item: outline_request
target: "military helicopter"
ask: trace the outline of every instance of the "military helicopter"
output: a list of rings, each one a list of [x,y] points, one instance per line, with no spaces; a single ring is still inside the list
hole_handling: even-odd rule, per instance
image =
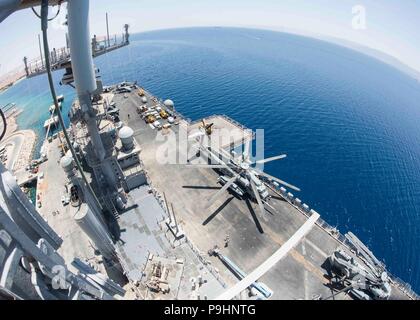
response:
[[[218,197],[234,185],[238,186],[248,194],[251,199],[255,200],[258,204],[260,212],[263,216],[265,210],[263,201],[266,201],[269,196],[267,188],[264,181],[266,179],[275,181],[280,184],[299,192],[299,188],[280,179],[263,172],[261,169],[254,167],[256,165],[286,158],[285,154],[255,161],[250,161],[250,140],[245,145],[244,153],[238,157],[234,157],[234,155],[221,148],[213,150],[211,146],[205,146],[200,143],[198,147],[198,151],[216,164],[188,164],[188,166],[216,169],[220,170],[226,178],[221,189],[208,200],[207,207],[210,207]],[[193,138],[200,140],[200,135],[196,134]]]
[[[345,252],[342,248],[338,248],[328,259],[332,268],[331,272],[340,278],[344,284],[344,282],[350,282],[349,286],[339,291],[350,291],[357,299],[364,300],[369,300],[373,299],[382,300],[387,300],[391,295],[392,288],[391,290],[390,280],[387,273],[383,270],[379,270],[369,263],[366,263],[367,267],[363,266],[354,258]]]

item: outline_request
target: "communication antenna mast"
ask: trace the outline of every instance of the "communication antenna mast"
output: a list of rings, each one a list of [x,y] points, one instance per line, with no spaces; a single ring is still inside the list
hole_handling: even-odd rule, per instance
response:
[[[109,48],[110,46],[110,42],[109,29],[108,14],[107,12],[106,14],[106,20],[107,36],[107,44]]]
[[[40,34],[38,34],[38,39],[39,45],[40,55],[42,68],[44,68],[44,62],[42,50],[41,39]]]

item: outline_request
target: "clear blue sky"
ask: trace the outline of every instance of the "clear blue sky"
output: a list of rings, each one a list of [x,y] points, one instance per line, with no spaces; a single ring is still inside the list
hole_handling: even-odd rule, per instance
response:
[[[105,35],[105,13],[110,12],[110,33],[122,34],[123,23],[130,23],[131,32],[138,32],[159,29],[193,26],[231,26],[264,28],[276,30],[286,29],[300,33],[334,37],[355,42],[379,50],[395,57],[404,63],[420,71],[420,0],[284,0],[117,0],[91,0],[91,34]],[[40,23],[31,10],[25,10],[13,14],[0,24],[0,75],[22,64],[22,59],[25,55],[31,58],[39,55],[37,35],[40,29]],[[64,7],[59,18],[52,22],[49,29],[51,48],[63,46],[65,42],[65,27],[60,25],[64,20],[66,11]],[[357,30],[352,27],[353,14],[351,9],[357,5],[363,5],[366,9],[366,30]]]

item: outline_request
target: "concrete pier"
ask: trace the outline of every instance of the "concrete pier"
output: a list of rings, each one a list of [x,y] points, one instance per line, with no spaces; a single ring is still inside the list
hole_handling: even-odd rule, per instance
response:
[[[14,131],[7,135],[0,145],[0,148],[4,148],[4,153],[2,156],[5,160],[3,163],[7,169],[11,171],[17,179],[18,185],[22,186],[37,179],[37,175],[26,170],[26,168],[31,162],[37,137],[34,131],[30,130],[20,130],[18,131]]]

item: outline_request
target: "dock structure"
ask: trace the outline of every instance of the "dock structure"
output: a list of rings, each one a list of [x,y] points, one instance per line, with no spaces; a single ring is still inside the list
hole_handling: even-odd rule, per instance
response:
[[[29,165],[31,161],[35,145],[36,139],[36,135],[34,131],[30,130],[20,130],[10,134],[4,139],[0,145],[0,147],[4,148],[4,152],[8,155],[7,160],[5,163],[6,168],[12,171],[16,175],[18,180],[31,180],[30,174],[25,171],[27,165]]]
[[[117,38],[116,34],[110,41],[107,37],[98,37],[95,35],[92,39],[91,43],[92,47],[92,57],[97,57],[107,53],[129,45],[129,40],[128,25],[124,25],[124,32],[122,36]],[[51,70],[59,70],[68,67],[69,63],[71,63],[70,48],[66,46],[67,47],[55,48],[50,52]],[[27,78],[34,77],[46,73],[46,69],[43,56],[42,56],[29,60],[25,56],[23,60],[24,64],[24,73]]]
[[[49,131],[51,129],[49,128],[54,128],[54,127],[58,126],[59,123],[58,116],[51,115],[51,117],[45,121],[43,126],[45,130]]]

